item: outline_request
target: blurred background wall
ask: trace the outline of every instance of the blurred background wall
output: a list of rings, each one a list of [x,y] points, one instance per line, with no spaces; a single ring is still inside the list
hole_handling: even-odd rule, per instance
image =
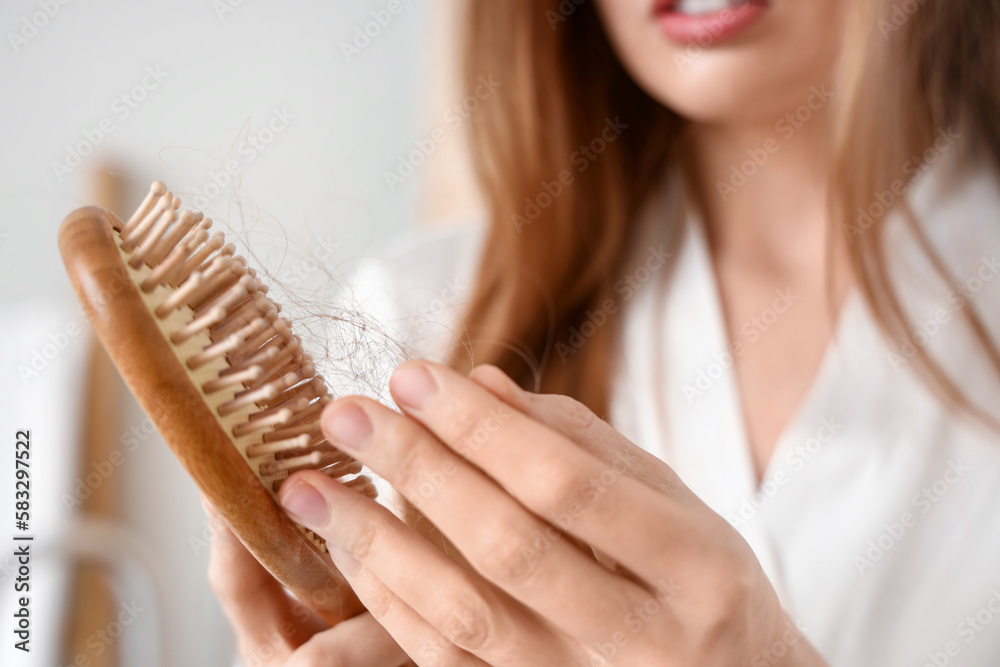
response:
[[[398,233],[424,222],[467,217],[476,207],[460,139],[463,129],[444,120],[448,109],[462,102],[455,86],[454,1],[188,0],[131,3],[124,0],[5,0],[0,5],[0,85],[0,333],[3,388],[0,397],[0,451],[12,452],[15,429],[32,428],[32,531],[37,538],[33,575],[34,651],[29,661],[2,642],[0,664],[227,665],[233,648],[228,627],[205,582],[208,530],[194,486],[96,352],[57,255],[56,230],[63,217],[77,206],[102,202],[127,215],[155,178],[164,181],[185,203],[228,223],[272,273],[288,283],[319,284],[309,260],[322,256],[326,268],[345,272]],[[395,180],[422,137],[441,125],[449,139],[409,175]],[[0,530],[0,606],[5,619],[13,599],[8,529]],[[0,517],[13,515],[13,456],[0,457]],[[78,648],[68,655],[62,645],[80,608],[101,612],[74,640]],[[80,589],[79,563],[88,564],[111,585]],[[86,439],[99,443],[99,454],[81,453]],[[100,514],[84,522],[85,498]]]

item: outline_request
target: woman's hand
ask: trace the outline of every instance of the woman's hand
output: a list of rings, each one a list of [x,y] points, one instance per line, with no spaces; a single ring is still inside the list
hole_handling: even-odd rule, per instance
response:
[[[212,534],[212,541],[209,581],[234,629],[243,664],[247,667],[396,667],[413,664],[382,626],[367,613],[343,622],[332,628],[317,615],[288,594],[278,581],[269,574],[243,546],[215,511],[203,498]]]
[[[389,387],[405,416],[368,399],[340,398],[325,410],[322,421],[326,437],[387,479],[455,545],[475,570],[463,569],[384,508],[317,472],[299,472],[281,488],[280,500],[295,518],[325,537],[335,561],[370,612],[418,665],[813,665],[825,664],[787,617],[750,548],[732,527],[695,497],[665,465],[649,457],[586,410],[564,398],[533,396],[520,390],[496,369],[480,367],[468,378],[435,364],[412,362],[398,369]]]

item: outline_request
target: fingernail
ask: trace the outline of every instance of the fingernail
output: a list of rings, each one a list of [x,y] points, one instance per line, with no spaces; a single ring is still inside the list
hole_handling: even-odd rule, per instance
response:
[[[310,528],[315,529],[325,526],[328,522],[329,513],[325,497],[314,487],[303,481],[295,481],[290,484],[283,484],[279,492],[279,502],[298,522]]]
[[[326,409],[322,416],[322,423],[323,429],[328,438],[332,440],[335,445],[340,444],[355,450],[361,450],[367,448],[371,441],[373,432],[371,422],[364,410],[354,404],[341,405],[336,403]]]
[[[438,385],[425,367],[421,365],[407,364],[396,371],[390,381],[390,388],[395,399],[399,403],[414,410],[418,410],[422,408],[428,398],[434,395],[438,390]]]
[[[340,571],[347,576],[353,576],[359,571],[361,566],[358,560],[347,552],[328,541],[326,545],[332,559]]]

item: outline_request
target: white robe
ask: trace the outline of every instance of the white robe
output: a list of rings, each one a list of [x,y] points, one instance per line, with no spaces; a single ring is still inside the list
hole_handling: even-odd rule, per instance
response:
[[[906,353],[887,344],[859,293],[849,295],[817,377],[779,440],[760,486],[756,486],[715,278],[701,225],[690,215],[669,271],[657,271],[658,232],[668,198],[660,195],[646,207],[648,237],[637,248],[633,284],[642,285],[632,296],[620,295],[618,317],[625,317],[609,415],[612,425],[637,444],[666,461],[701,499],[731,522],[749,542],[792,618],[832,665],[856,666],[1000,666],[1000,437],[956,415],[940,404],[914,373]],[[912,185],[906,197],[965,292],[935,280],[897,214],[889,220],[889,247],[898,259],[892,263],[904,301],[915,317],[914,344],[925,345],[982,405],[1000,413],[1000,385],[989,373],[959,312],[964,296],[976,306],[995,341],[1000,334],[1000,188],[989,170],[978,169],[955,181],[950,160],[943,159]],[[355,302],[423,356],[440,359],[454,339],[459,316],[468,299],[481,242],[480,228],[444,232],[410,243],[387,259],[371,260],[355,281]],[[751,666],[772,664],[759,655]],[[649,259],[648,275],[637,268]]]

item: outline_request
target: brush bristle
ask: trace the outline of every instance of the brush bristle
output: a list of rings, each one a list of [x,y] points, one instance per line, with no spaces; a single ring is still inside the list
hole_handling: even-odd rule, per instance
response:
[[[291,325],[280,313],[280,306],[267,297],[267,288],[221,232],[210,233],[212,221],[200,213],[180,210],[180,201],[160,182],[155,182],[135,214],[116,231],[122,256],[143,297],[180,360],[255,475],[273,495],[292,472],[313,468],[338,479],[360,493],[375,497],[375,486],[367,476],[359,476],[362,465],[327,442],[320,429],[319,418],[321,410],[331,399],[327,385],[319,375]],[[322,539],[310,531],[303,529],[318,546],[325,549]]]

